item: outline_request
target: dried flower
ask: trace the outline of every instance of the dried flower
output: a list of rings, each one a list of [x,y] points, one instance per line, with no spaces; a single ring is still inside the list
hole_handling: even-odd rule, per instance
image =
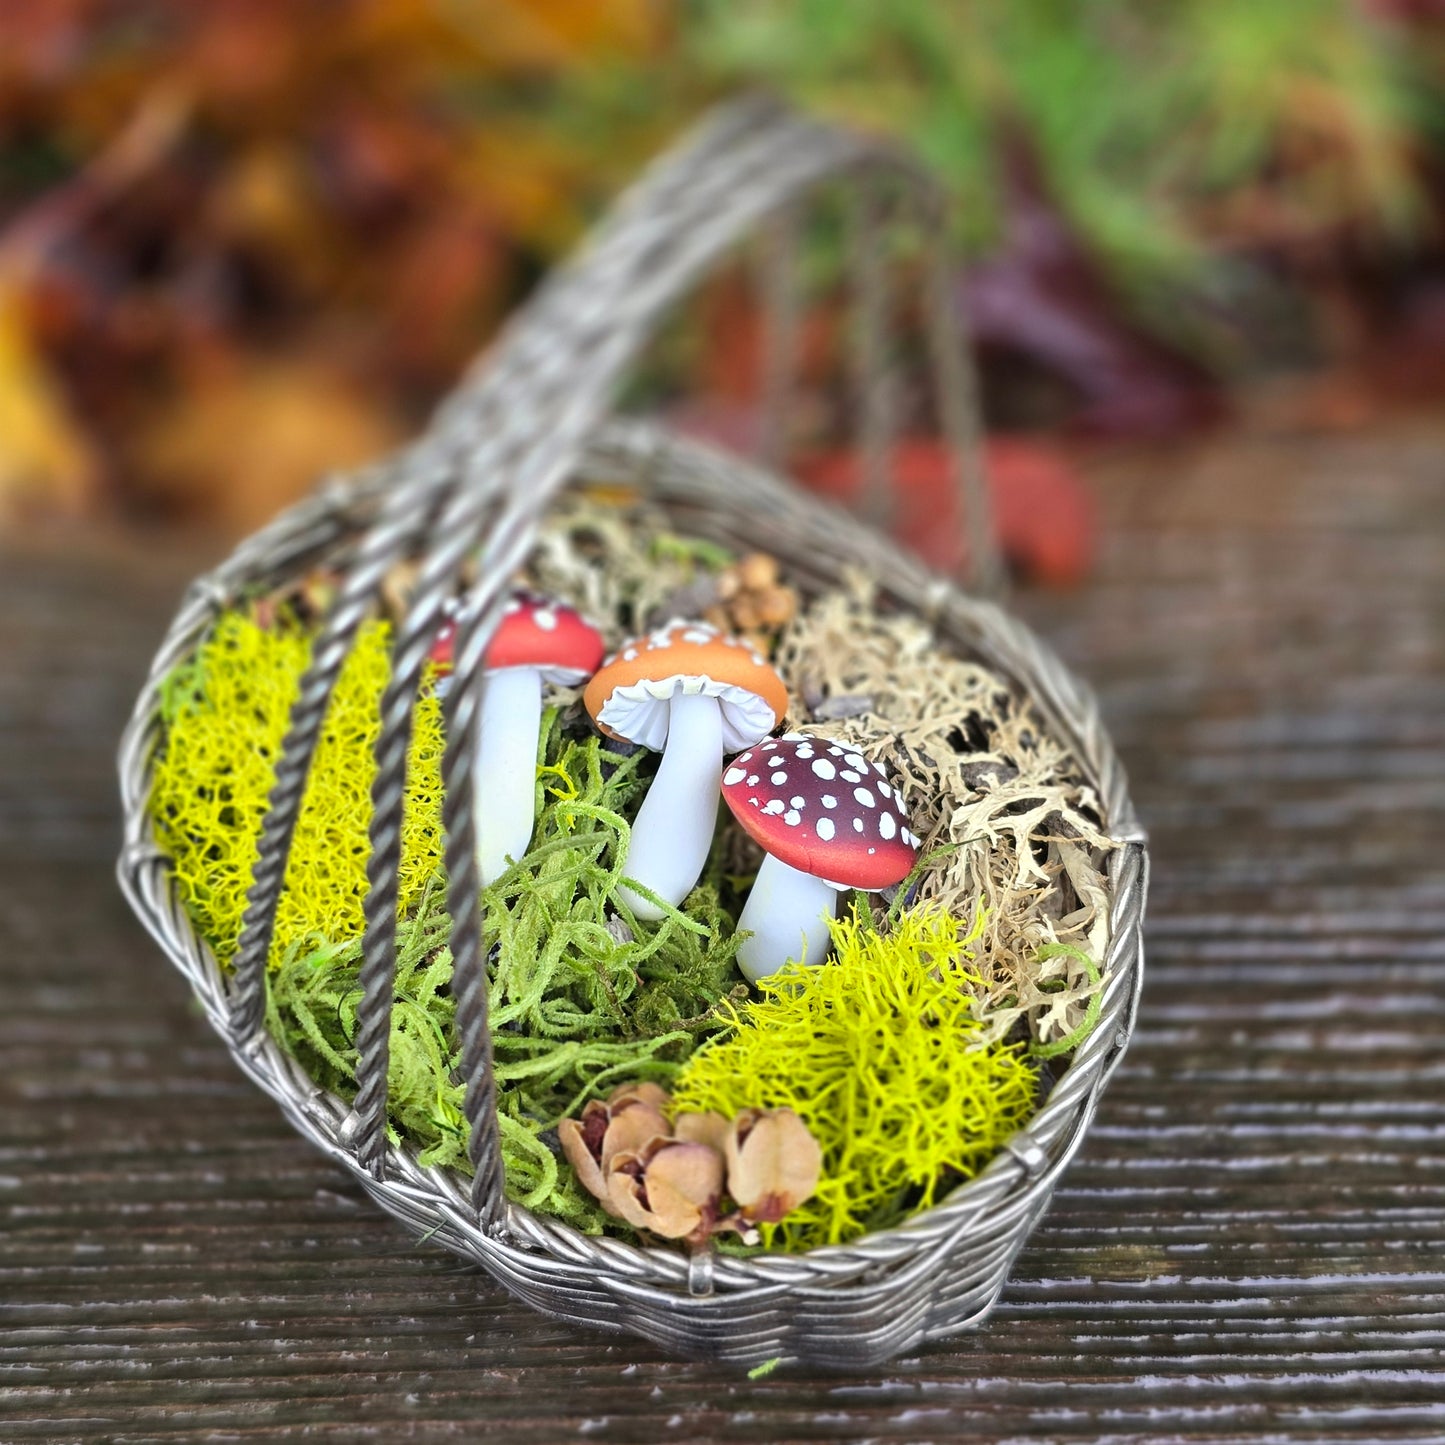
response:
[[[821,1148],[799,1116],[787,1107],[769,1111],[743,1110],[726,1133],[724,1147],[728,1170],[728,1190],[744,1220],[750,1223],[775,1223],[813,1195],[818,1185],[822,1162]],[[717,1115],[691,1115],[695,1118],[721,1117]]]
[[[715,584],[717,600],[704,613],[706,620],[764,646],[769,645],[797,613],[797,593],[779,580],[779,563],[766,553],[749,553],[718,575]]]
[[[670,1126],[667,1119],[668,1094],[655,1084],[644,1083],[618,1088],[606,1102],[590,1101],[579,1120],[565,1119],[557,1126],[561,1144],[580,1181],[613,1215],[655,1235],[699,1246],[711,1235],[734,1229],[749,1243],[757,1243],[756,1223],[775,1223],[816,1190],[822,1153],[800,1118],[790,1109],[744,1111],[733,1121],[718,1111],[681,1113]],[[725,1192],[738,1207],[724,1213]]]
[[[639,1151],[616,1154],[608,1178],[608,1203],[614,1212],[633,1225],[669,1239],[685,1239],[700,1245],[717,1223],[726,1168],[717,1150],[705,1144],[654,1138]]]
[[[565,1156],[574,1169],[581,1183],[613,1213],[618,1213],[612,1202],[608,1177],[619,1154],[636,1155],[654,1139],[667,1140],[672,1132],[664,1111],[669,1098],[663,1088],[648,1082],[619,1087],[606,1102],[592,1100],[585,1106],[581,1120],[565,1119],[558,1124],[558,1136]]]

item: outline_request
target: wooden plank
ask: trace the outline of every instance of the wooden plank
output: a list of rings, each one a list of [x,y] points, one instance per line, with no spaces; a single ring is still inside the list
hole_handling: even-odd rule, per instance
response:
[[[863,1376],[787,1371],[756,1382],[537,1317],[449,1258],[411,1242],[297,1139],[241,1077],[115,893],[109,868],[118,832],[111,750],[150,651],[204,547],[67,537],[12,540],[0,558],[0,1441],[343,1440],[836,1440],[841,1439],[1438,1440],[1445,1436],[1445,717],[1445,431],[1400,423],[1378,433],[1326,439],[1257,435],[1100,466],[1109,547],[1098,579],[1081,594],[1019,602],[1099,689],[1156,845],[1148,985],[1137,1038],[1092,1134],[985,1331]]]

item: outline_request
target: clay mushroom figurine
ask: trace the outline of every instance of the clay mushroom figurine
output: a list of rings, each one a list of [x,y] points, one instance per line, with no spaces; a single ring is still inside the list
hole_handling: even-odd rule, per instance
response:
[[[836,915],[839,894],[846,889],[877,890],[900,882],[910,872],[918,856],[919,840],[910,830],[901,799],[884,768],[847,747],[823,738],[788,733],[734,757],[722,781],[722,794],[741,826],[767,853],[739,920],[738,929],[750,933],[739,949],[738,964],[750,982],[773,973],[792,960],[816,965],[824,959],[831,939],[826,923]]]
[[[602,634],[569,606],[533,594],[520,593],[511,598],[483,659],[484,681],[474,773],[478,862],[483,885],[491,882],[528,850],[535,821],[536,763],[543,682],[575,686],[590,676],[603,656]],[[450,665],[450,639],[431,654],[439,665]]]
[[[629,852],[624,865],[626,876],[670,904],[679,904],[695,884],[707,859],[717,814],[719,784],[724,756],[759,743],[775,726],[787,707],[787,690],[778,675],[757,649],[704,623],[674,620],[648,635],[631,640],[593,676],[584,694],[585,705],[601,732],[661,752],[662,762],[633,824]],[[628,888],[618,890],[631,911],[643,919],[660,919],[662,911]]]

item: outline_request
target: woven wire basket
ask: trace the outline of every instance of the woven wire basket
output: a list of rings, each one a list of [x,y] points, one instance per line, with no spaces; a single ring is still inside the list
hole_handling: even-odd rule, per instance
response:
[[[999,574],[978,459],[973,377],[948,292],[940,197],[926,176],[889,147],[750,99],[719,110],[641,178],[575,261],[552,277],[409,450],[358,474],[330,480],[193,585],[160,649],[119,751],[126,831],[118,877],[132,907],[190,983],[244,1071],[278,1102],[291,1123],[409,1228],[482,1267],[535,1308],[573,1322],[632,1331],[675,1351],[753,1365],[780,1358],[840,1367],[867,1365],[981,1323],[1088,1127],[1103,1087],[1127,1044],[1139,993],[1147,855],[1124,779],[1090,694],[1024,626],[986,599]],[[1032,1120],[979,1175],[900,1227],[798,1255],[691,1254],[586,1235],[507,1200],[495,1111],[470,780],[483,653],[550,501],[563,487],[596,483],[633,489],[663,509],[680,532],[745,547],[763,540],[805,592],[835,585],[856,568],[879,580],[881,599],[927,619],[941,643],[1012,678],[1070,749],[1102,804],[1104,829],[1119,845],[1109,854],[1110,940],[1099,1020]],[[969,541],[967,592],[934,575],[877,531],[800,493],[765,469],[646,423],[608,417],[614,393],[671,306],[740,242],[761,235],[767,314],[763,460],[778,458],[797,349],[796,246],[802,204],[822,188],[844,199],[850,217],[859,378],[858,441],[871,520],[886,513],[887,461],[895,409],[887,373],[888,267],[878,228],[905,208],[924,244],[922,304],[940,428],[952,445]],[[283,580],[322,560],[345,575],[315,646],[280,758],[236,960],[224,971],[185,913],[147,811],[163,680],[246,589]],[[332,687],[391,567],[415,558],[421,574],[397,636],[378,743],[357,1035],[359,1092],[352,1106],[318,1087],[264,1029],[265,969],[291,836]],[[386,1095],[402,797],[414,699],[426,658],[465,563],[479,557],[479,578],[456,625],[456,681],[446,700],[445,854],[457,1014],[474,1176],[423,1165],[387,1138]]]

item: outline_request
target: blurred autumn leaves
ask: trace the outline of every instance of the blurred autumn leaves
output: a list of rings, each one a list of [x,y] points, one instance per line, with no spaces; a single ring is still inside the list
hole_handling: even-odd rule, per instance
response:
[[[1404,334],[1395,279],[1408,257],[1411,285],[1440,265],[1441,21],[1436,0],[1008,0],[377,0],[0,0],[0,519],[32,507],[197,517],[233,533],[255,526],[327,470],[359,462],[411,434],[499,321],[638,167],[713,96],[760,79],[824,112],[899,132],[946,176],[979,260],[956,294],[974,315],[993,425],[1017,432],[1064,419],[1085,431],[1138,434],[1191,423],[1218,411],[1213,375],[1276,350],[1293,356],[1384,325]],[[996,442],[1000,484],[1058,503],[1068,485],[1054,463]],[[751,347],[758,327],[727,292],[728,325],[704,330],[711,351]],[[911,437],[902,454],[927,514],[939,460]],[[738,355],[708,355],[692,379],[703,386],[756,369]],[[1308,326],[1276,325],[1322,299]]]
[[[657,47],[661,12],[644,0],[328,0],[150,0],[125,5],[89,0],[0,3],[0,515],[37,500],[71,510],[109,500],[134,510],[201,515],[235,532],[262,520],[326,469],[371,457],[413,428],[539,267],[576,234],[584,214],[623,178],[597,138],[580,141],[555,93],[577,74]],[[642,122],[623,170],[658,140]]]

